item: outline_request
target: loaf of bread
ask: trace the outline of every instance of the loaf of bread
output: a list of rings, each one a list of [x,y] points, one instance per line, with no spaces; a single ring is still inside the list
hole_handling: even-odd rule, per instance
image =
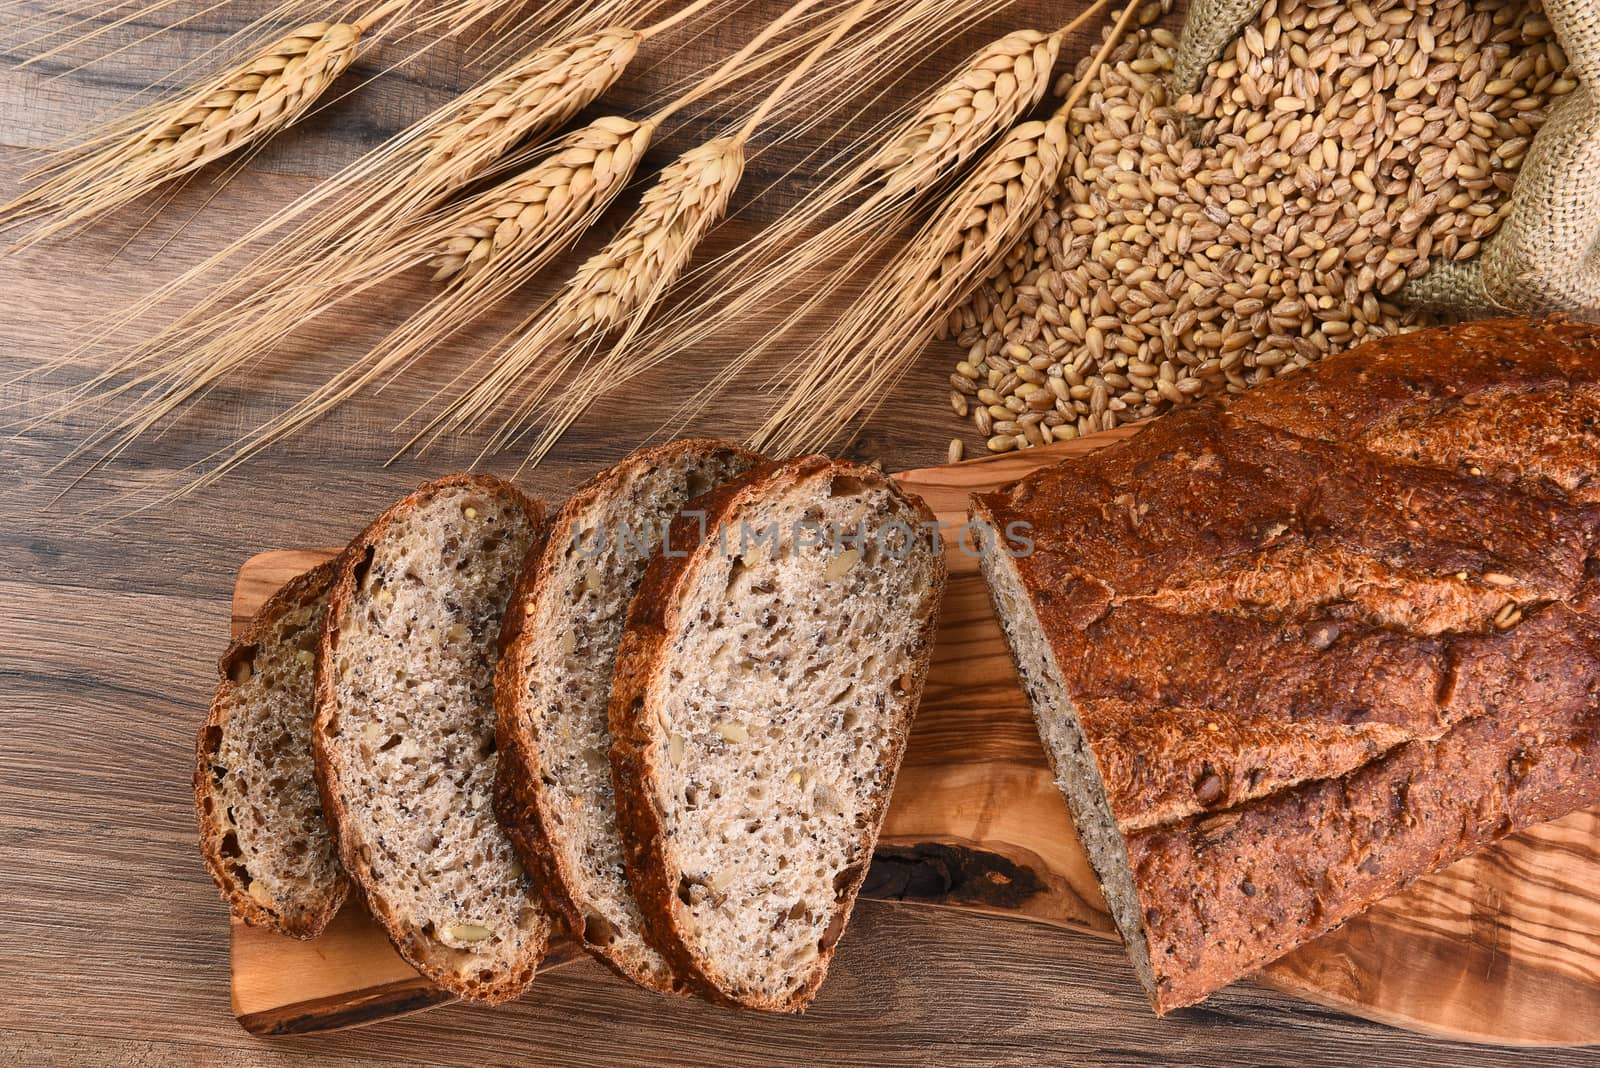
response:
[[[983,569],[1056,774],[1136,968],[1158,1012],[1193,1003],[1445,864],[1519,829],[1600,801],[1600,572],[1594,555],[1600,527],[1600,329],[1562,321],[1498,321],[1404,335],[1368,344],[1251,392],[1226,408],[1206,404],[1168,415],[1129,441],[1058,465],[974,502],[973,516],[998,528],[1026,524],[1033,551],[987,553]]]
[[[218,688],[198,740],[194,785],[201,849],[213,877],[232,910],[242,921],[301,938],[316,937],[338,912],[349,889],[323,818],[313,770],[312,737],[314,664],[329,594],[338,571],[331,561],[291,580],[262,606],[220,659]]]
[[[697,502],[705,522],[685,514],[674,526],[670,549],[651,563],[632,606],[617,660],[610,701],[611,758],[627,871],[646,924],[646,936],[675,972],[712,1000],[767,1011],[801,1011],[822,981],[865,875],[927,671],[944,577],[944,560],[926,526],[933,515],[880,472],[857,464],[807,457],[755,469]]]
[[[614,665],[629,606],[666,525],[693,499],[760,461],[760,456],[734,445],[712,441],[686,440],[639,450],[577,490],[555,518],[550,539],[526,562],[506,615],[495,691],[500,759],[495,808],[501,824],[538,880],[550,907],[593,954],[626,977],[654,990],[671,991],[684,986],[644,938],[640,913],[627,882],[612,786],[607,713]]]
[[[401,955],[431,981],[463,997],[494,1003],[516,996],[531,982],[552,926],[536,891],[492,813],[496,764],[493,687],[502,617],[521,563],[544,535],[543,507],[507,483],[486,475],[459,475],[427,484],[377,518],[344,552],[329,603],[317,663],[314,750],[323,806],[344,866]]]

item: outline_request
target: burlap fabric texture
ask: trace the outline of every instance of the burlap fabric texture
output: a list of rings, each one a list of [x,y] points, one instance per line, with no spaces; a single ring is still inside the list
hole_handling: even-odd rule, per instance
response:
[[[1600,317],[1600,71],[1600,0],[1545,0],[1544,9],[1579,86],[1556,104],[1528,151],[1513,189],[1510,215],[1476,258],[1465,262],[1435,261],[1426,274],[1407,285],[1399,295],[1405,302],[1462,315],[1565,312]],[[1264,0],[1191,0],[1175,61],[1174,80],[1179,93],[1197,89],[1209,65],[1223,54],[1247,24],[1259,15]]]

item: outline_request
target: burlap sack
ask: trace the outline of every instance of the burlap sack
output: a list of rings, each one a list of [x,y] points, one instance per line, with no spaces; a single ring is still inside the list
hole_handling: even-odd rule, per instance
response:
[[[1474,260],[1460,263],[1436,260],[1425,275],[1404,287],[1399,296],[1409,303],[1458,314],[1570,312],[1589,316],[1600,315],[1600,95],[1600,3],[1595,0],[1545,0],[1544,8],[1580,86],[1555,106],[1527,153],[1513,191],[1511,211],[1505,223]],[[1208,67],[1259,13],[1264,0],[1191,0],[1175,61],[1174,80],[1180,93],[1196,90]]]

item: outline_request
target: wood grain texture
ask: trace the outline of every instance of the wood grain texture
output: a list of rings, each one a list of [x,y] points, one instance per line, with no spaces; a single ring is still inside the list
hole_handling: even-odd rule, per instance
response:
[[[993,489],[1061,456],[1078,455],[1132,435],[1137,427],[987,461],[907,472],[896,478],[929,501],[945,532],[949,582],[928,685],[863,896],[1016,917],[1114,938],[1100,893],[1045,759],[962,525],[970,493]],[[1319,1004],[1441,1037],[1511,1045],[1579,1045],[1600,1041],[1600,958],[1600,812],[1583,812],[1524,834],[1437,874],[1265,970],[1265,982]],[[329,938],[309,943],[233,924],[233,1007],[243,1026],[258,1033],[299,1033],[363,1024],[450,1000],[416,981],[358,906],[347,909]],[[242,566],[233,609],[236,627],[283,582],[334,554],[329,550],[268,552]],[[569,944],[553,955],[551,966],[566,964],[577,955]]]
[[[1237,984],[1199,1008],[1155,1021],[1114,942],[1011,919],[863,901],[820,1000],[805,1017],[751,1027],[743,1017],[707,1006],[648,997],[584,960],[541,976],[536,995],[494,1011],[458,1005],[334,1034],[261,1040],[242,1031],[230,1014],[227,917],[197,854],[188,779],[196,727],[208,703],[239,562],[266,548],[344,543],[367,518],[426,478],[471,464],[483,442],[468,438],[386,468],[395,423],[459,370],[461,357],[520,313],[499,315],[474,336],[444,347],[388,391],[353,403],[208,492],[132,516],[115,496],[170,484],[175,474],[274,414],[360,352],[429,289],[424,279],[406,277],[232,383],[54,504],[80,469],[53,469],[114,407],[95,407],[20,437],[0,437],[0,961],[12,981],[0,1010],[0,1063],[24,1065],[228,1066],[483,1065],[900,1065],[1169,1064],[1507,1064],[1508,1053],[1428,1039],[1313,1006],[1254,983]],[[15,377],[69,351],[75,329],[176,277],[364,150],[447,99],[487,66],[475,49],[442,49],[283,136],[225,185],[197,180],[157,216],[140,204],[69,240],[0,258],[0,422],[52,415],[49,390],[81,380],[93,363],[34,382]],[[0,195],[11,195],[36,157],[28,148],[67,137],[180,59],[199,55],[238,24],[241,0],[77,73],[60,61],[21,71],[0,57]],[[730,337],[609,395],[524,483],[553,499],[642,441],[742,339]],[[939,463],[961,425],[942,408],[953,351],[936,346],[900,384],[849,451],[903,468]],[[755,160],[735,220],[709,247],[722,250],[792,200],[801,183],[784,175],[817,142],[806,136]],[[905,83],[905,93],[930,83],[941,63],[1008,27],[1055,24],[1082,5],[1026,0],[953,40]],[[707,44],[693,29],[650,55],[610,98],[631,109],[686,71]],[[736,393],[692,427],[696,432],[737,436],[759,422],[754,407]],[[784,0],[741,5],[708,44],[729,48]],[[1532,1050],[1515,1054],[1519,1066],[1600,1064],[1600,1052]],[[656,163],[683,149],[719,115],[715,110],[661,139]],[[8,8],[3,40],[17,41],[43,1]],[[86,51],[98,56],[132,42],[149,21]],[[490,465],[510,473],[520,458],[499,456]],[[527,300],[555,287],[556,270]],[[183,0],[186,15],[212,5]]]

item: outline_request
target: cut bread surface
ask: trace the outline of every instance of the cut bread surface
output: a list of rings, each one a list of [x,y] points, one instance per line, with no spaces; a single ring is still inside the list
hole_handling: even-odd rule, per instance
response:
[[[1096,874],[1108,907],[1142,986],[1155,998],[1155,984],[1141,907],[1126,844],[1113,812],[1096,757],[1086,738],[1064,680],[1012,558],[1004,551],[989,551],[982,555],[980,565],[1038,728],[1057,787],[1066,799],[1080,840]],[[980,503],[975,514],[986,519]]]
[[[214,878],[233,911],[243,921],[304,939],[319,935],[343,904],[349,888],[325,823],[313,771],[312,738],[314,662],[329,594],[338,571],[332,561],[292,580],[264,604],[220,660],[218,689],[197,745],[195,795],[202,850]]]
[[[532,979],[551,926],[534,889],[491,811],[496,755],[492,693],[502,615],[521,562],[543,533],[543,507],[491,475],[461,475],[429,483],[384,513],[348,549],[330,603],[317,674],[316,758],[325,807],[345,866],[401,954],[427,978],[462,996],[488,1002],[515,997]]]
[[[500,760],[497,814],[525,862],[536,872],[550,906],[593,954],[639,984],[662,991],[682,988],[663,958],[645,941],[641,912],[627,881],[610,769],[611,737],[607,721],[613,669],[629,606],[664,527],[689,501],[761,460],[757,454],[723,442],[690,440],[639,450],[579,489],[556,516],[549,541],[528,560],[506,616],[502,657],[496,682]]]
[[[612,759],[630,876],[656,946],[703,994],[725,1002],[763,1010],[802,1011],[823,979],[867,868],[926,674],[944,579],[943,559],[926,527],[932,513],[873,468],[808,456],[754,471],[705,500],[712,536],[682,557],[654,560],[633,606],[618,661],[611,702]],[[818,538],[816,529],[859,530],[864,526],[880,539]],[[672,544],[687,547],[697,533],[684,521]]]

